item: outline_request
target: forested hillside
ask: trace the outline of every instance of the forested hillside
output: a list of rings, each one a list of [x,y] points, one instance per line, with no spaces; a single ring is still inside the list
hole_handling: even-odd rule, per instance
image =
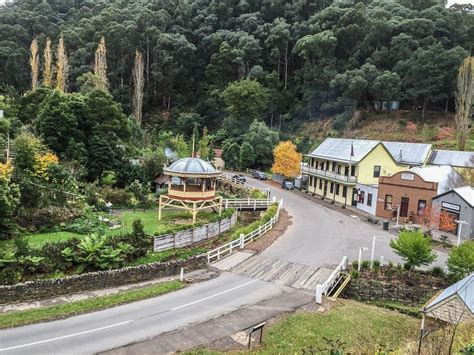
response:
[[[212,130],[220,128],[224,119],[229,126],[224,135],[240,135],[254,117],[263,118],[270,127],[313,119],[323,115],[339,115],[335,125],[343,126],[352,108],[371,100],[398,100],[408,107],[427,105],[432,108],[453,109],[453,83],[458,66],[474,43],[474,16],[469,5],[446,9],[442,1],[432,0],[335,1],[321,0],[309,1],[248,0],[148,1],[17,0],[0,8],[0,75],[2,87],[10,86],[20,94],[30,89],[29,50],[32,39],[38,38],[40,69],[43,63],[43,50],[47,37],[51,38],[54,54],[56,44],[62,33],[69,60],[68,92],[80,90],[81,74],[90,72],[100,37],[104,36],[106,45],[107,73],[111,93],[127,114],[131,112],[132,70],[136,49],[144,55],[144,124],[158,124],[163,128],[184,128],[195,122]],[[232,100],[221,94],[229,84],[245,78],[256,80],[261,86],[245,86],[237,99],[246,101],[245,91],[261,90],[257,104],[235,111],[226,110]]]

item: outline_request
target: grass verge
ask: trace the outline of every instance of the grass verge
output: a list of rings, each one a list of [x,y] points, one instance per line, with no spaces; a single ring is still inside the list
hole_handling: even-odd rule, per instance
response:
[[[184,284],[179,281],[169,281],[140,289],[129,291],[123,293],[99,297],[91,299],[72,302],[59,305],[51,306],[28,310],[20,311],[14,311],[5,313],[0,316],[0,329],[10,328],[20,326],[59,319],[100,310],[148,298],[154,297],[183,288]]]

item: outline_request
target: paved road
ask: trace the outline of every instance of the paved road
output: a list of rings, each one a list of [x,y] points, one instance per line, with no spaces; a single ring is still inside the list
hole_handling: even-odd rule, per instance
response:
[[[73,317],[63,320],[0,331],[0,354],[88,354],[113,348],[148,338],[159,334],[177,329],[193,323],[200,322],[237,310],[242,306],[254,304],[274,296],[295,291],[287,287],[224,272],[219,278],[193,285],[185,289],[158,297],[121,306],[97,312]]]
[[[101,311],[52,322],[0,331],[0,354],[88,354],[109,349],[144,339],[200,322],[234,311],[245,305],[252,305],[269,298],[289,292],[287,287],[228,273],[224,273],[219,277],[170,294]],[[388,245],[391,235],[374,227],[287,191],[271,188],[273,195],[284,199],[284,206],[293,217],[293,222],[284,235],[264,252],[264,256],[317,267],[338,264],[344,254],[351,259],[357,259],[359,246],[371,247],[372,235],[384,236],[377,241],[375,256],[397,261],[398,257],[392,252]],[[268,184],[248,178],[250,185],[269,188]],[[443,262],[447,256],[441,254],[438,263]],[[369,252],[365,252],[364,258],[370,258]]]
[[[293,222],[286,232],[284,236],[275,241],[271,246],[264,251],[263,255],[274,258],[313,266],[334,265],[339,263],[343,256],[348,256],[349,260],[357,260],[360,246],[370,248],[362,254],[362,259],[370,259],[373,236],[377,236],[374,255],[378,260],[382,255],[386,261],[401,262],[401,258],[393,252],[389,245],[390,241],[394,236],[387,232],[382,230],[380,225],[376,226],[366,223],[339,211],[339,207],[329,208],[289,191],[274,187],[268,183],[248,177],[247,184],[260,188],[270,188],[272,196],[284,199],[284,207],[293,218]],[[446,253],[437,252],[438,260],[432,265],[444,266],[447,258]]]

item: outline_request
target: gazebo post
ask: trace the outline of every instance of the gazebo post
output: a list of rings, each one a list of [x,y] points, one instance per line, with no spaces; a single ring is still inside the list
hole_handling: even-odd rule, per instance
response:
[[[193,218],[193,224],[195,223],[197,215],[196,203],[194,200],[193,204],[193,208],[192,212]]]
[[[160,195],[159,200],[159,205],[158,216],[158,220],[161,220],[161,216],[162,204],[162,197],[164,196]]]

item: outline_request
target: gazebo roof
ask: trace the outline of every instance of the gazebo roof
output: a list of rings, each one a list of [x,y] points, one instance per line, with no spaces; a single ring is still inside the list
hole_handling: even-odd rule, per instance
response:
[[[221,175],[221,172],[217,170],[209,163],[199,158],[195,157],[186,157],[178,160],[172,164],[168,167],[164,169],[164,174],[172,176],[191,177],[215,177]]]

